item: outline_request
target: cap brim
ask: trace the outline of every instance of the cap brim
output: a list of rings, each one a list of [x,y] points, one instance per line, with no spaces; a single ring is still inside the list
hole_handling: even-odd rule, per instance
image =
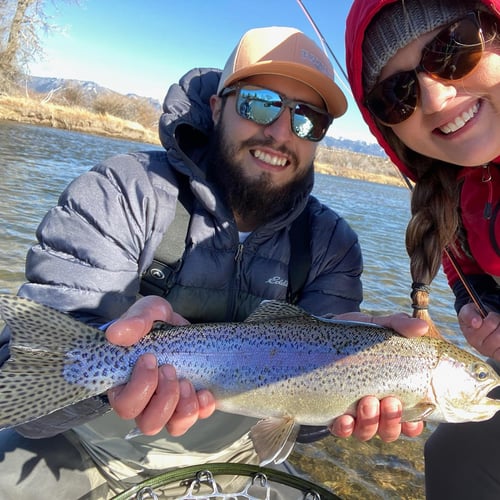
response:
[[[264,61],[244,68],[233,73],[224,84],[224,88],[248,77],[259,75],[274,75],[286,77],[299,81],[310,87],[318,93],[324,101],[327,107],[327,111],[335,118],[342,116],[347,111],[347,99],[339,86],[328,77],[320,72],[311,68],[289,62],[277,61]]]

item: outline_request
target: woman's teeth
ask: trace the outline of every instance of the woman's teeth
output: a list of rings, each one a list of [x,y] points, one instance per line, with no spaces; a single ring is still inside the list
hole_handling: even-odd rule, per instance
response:
[[[460,129],[478,112],[479,108],[479,104],[478,102],[467,111],[463,112],[461,116],[458,117],[453,121],[439,128],[440,131],[445,134],[449,134],[455,132]]]

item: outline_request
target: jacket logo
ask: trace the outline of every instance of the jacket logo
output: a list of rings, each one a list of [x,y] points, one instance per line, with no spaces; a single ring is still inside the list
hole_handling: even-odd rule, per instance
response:
[[[288,287],[288,280],[286,279],[284,279],[278,276],[276,276],[267,280],[266,283],[274,285],[276,285],[284,287]]]
[[[162,270],[161,270],[157,268],[153,268],[149,270],[151,276],[155,279],[159,280],[163,280],[165,279],[165,275]]]

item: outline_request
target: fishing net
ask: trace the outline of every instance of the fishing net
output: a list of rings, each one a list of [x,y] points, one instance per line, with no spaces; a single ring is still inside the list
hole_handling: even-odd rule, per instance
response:
[[[183,486],[185,493],[181,496],[176,496],[176,500],[216,500],[220,499],[231,500],[271,500],[273,491],[280,485],[284,485],[296,491],[296,498],[301,498],[305,500],[340,500],[339,497],[322,487],[302,478],[277,470],[246,464],[224,463],[214,463],[203,465],[184,467],[151,478],[142,482],[114,497],[113,500],[156,500],[162,498],[162,488],[169,485]],[[243,480],[242,485],[236,492],[220,491],[216,476],[229,476],[240,476]]]

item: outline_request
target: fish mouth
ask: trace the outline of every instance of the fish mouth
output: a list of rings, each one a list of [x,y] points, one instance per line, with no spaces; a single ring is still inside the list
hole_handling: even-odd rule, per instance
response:
[[[494,400],[500,400],[500,385],[498,385],[494,387],[487,392],[485,396],[487,399]]]

